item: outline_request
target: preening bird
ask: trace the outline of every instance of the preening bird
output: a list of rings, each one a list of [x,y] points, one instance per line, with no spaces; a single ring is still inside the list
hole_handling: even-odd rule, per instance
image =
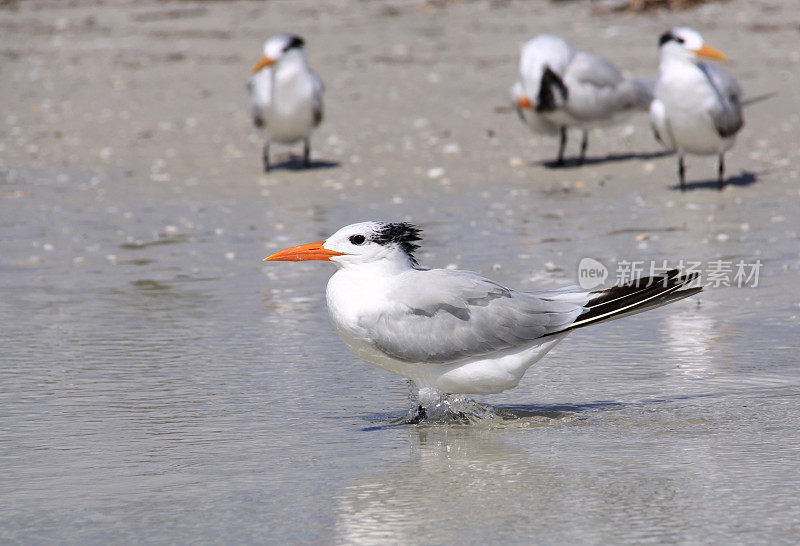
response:
[[[588,144],[588,128],[616,123],[635,110],[647,111],[653,96],[653,81],[645,79],[628,79],[608,60],[592,54],[576,50],[560,37],[545,34],[537,36],[524,45],[521,52],[518,80],[511,89],[512,99],[522,120],[535,132],[560,135],[560,145],[556,165],[562,165],[569,127],[582,128],[582,141],[578,163],[583,164]]]
[[[323,115],[323,85],[320,79],[308,66],[302,37],[290,34],[278,34],[268,39],[264,45],[264,56],[253,66],[248,83],[251,110],[255,126],[266,129],[266,141],[263,148],[263,162],[265,173],[270,171],[269,149],[271,141],[287,144],[303,141],[304,149],[303,154],[305,165],[309,166],[310,150],[310,137],[312,130],[321,123]]]
[[[650,109],[650,117],[656,139],[668,149],[678,153],[678,172],[681,190],[685,189],[685,175],[684,154],[718,155],[718,188],[722,189],[724,182],[724,153],[733,146],[736,133],[743,127],[743,120],[740,87],[734,78],[719,67],[701,62],[699,58],[727,60],[722,53],[706,44],[700,34],[688,27],[679,27],[664,33],[659,40],[660,64],[654,99]]]
[[[339,335],[356,356],[375,366],[410,379],[420,391],[420,398],[430,399],[442,393],[485,394],[501,392],[516,386],[528,368],[540,359],[572,330],[655,308],[697,293],[703,288],[690,286],[697,275],[682,275],[677,270],[603,290],[588,292],[576,287],[552,291],[522,292],[505,287],[470,271],[420,268],[414,256],[421,232],[412,224],[371,221],[343,227],[326,240],[289,248],[268,256],[265,261],[325,260],[333,262],[338,269],[328,282],[326,294],[330,318]]]

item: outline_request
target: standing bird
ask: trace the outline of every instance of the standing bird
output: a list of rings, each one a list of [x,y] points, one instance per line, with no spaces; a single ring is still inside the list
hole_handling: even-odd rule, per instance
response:
[[[414,256],[421,231],[409,223],[364,222],[343,227],[324,241],[293,247],[268,256],[265,261],[329,260],[339,268],[328,282],[326,294],[330,318],[339,335],[355,355],[373,365],[410,379],[420,391],[420,399],[435,400],[441,393],[486,394],[503,392],[516,386],[527,369],[541,358],[574,329],[651,309],[695,294],[703,288],[688,288],[697,275],[681,275],[677,270],[599,291],[587,292],[576,287],[545,292],[519,292],[502,286],[473,272],[455,270],[419,268]]]
[[[705,155],[718,154],[718,189],[722,189],[724,184],[724,153],[733,146],[736,134],[743,125],[740,87],[734,78],[722,69],[699,61],[698,57],[727,60],[721,52],[705,44],[701,35],[688,27],[679,27],[664,33],[659,40],[660,61],[659,76],[656,86],[655,96],[650,109],[650,117],[656,139],[668,149],[678,153],[678,172],[681,190],[685,190],[685,176],[684,153]]]
[[[264,45],[264,56],[253,67],[248,82],[251,110],[256,127],[264,127],[267,135],[263,150],[263,162],[265,173],[270,171],[269,150],[271,141],[287,144],[292,144],[300,140],[304,143],[303,155],[305,166],[309,166],[311,131],[321,123],[323,115],[322,98],[324,87],[320,79],[308,66],[302,37],[290,34],[278,34],[268,39]]]
[[[616,123],[634,110],[648,110],[653,94],[653,80],[625,78],[613,64],[605,59],[589,53],[574,50],[563,38],[550,35],[540,35],[527,42],[522,48],[519,69],[518,80],[511,89],[512,98],[520,117],[533,131],[548,134],[560,133],[560,144],[556,165],[562,166],[567,139],[567,127],[578,127],[582,128],[582,141],[578,164],[584,163],[588,140],[588,128]]]

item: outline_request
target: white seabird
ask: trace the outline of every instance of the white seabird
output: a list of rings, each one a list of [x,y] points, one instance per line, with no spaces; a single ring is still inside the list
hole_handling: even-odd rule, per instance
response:
[[[562,165],[569,126],[582,128],[582,142],[578,163],[583,164],[588,143],[588,128],[612,124],[621,120],[634,111],[647,111],[652,100],[653,80],[625,78],[610,61],[590,53],[576,50],[560,37],[544,34],[532,39],[523,46],[520,59],[518,78],[511,91],[513,101],[522,120],[528,124],[532,131],[547,134],[560,134],[560,144],[556,165]]]
[[[727,60],[724,54],[706,44],[700,34],[688,27],[679,27],[662,34],[659,44],[660,64],[654,99],[650,109],[650,117],[656,139],[668,149],[678,153],[678,171],[681,190],[685,189],[685,175],[684,154],[718,155],[718,188],[722,189],[724,182],[724,153],[734,145],[736,133],[743,127],[743,119],[740,87],[732,76],[720,68],[700,61],[701,57],[719,60]]]
[[[310,137],[312,130],[321,123],[323,115],[323,85],[320,79],[308,66],[302,37],[290,34],[279,34],[268,39],[263,46],[264,55],[253,67],[248,82],[251,110],[255,126],[266,130],[266,141],[263,148],[263,162],[265,173],[270,171],[269,151],[271,142],[291,144],[302,140],[304,145],[303,155],[305,166],[309,166],[310,152]]]
[[[365,222],[343,227],[324,241],[293,247],[268,256],[264,261],[328,260],[339,268],[328,282],[326,293],[330,319],[343,340],[356,356],[375,366],[410,379],[420,391],[420,398],[429,400],[442,393],[485,394],[501,392],[516,386],[526,371],[574,329],[652,309],[695,294],[703,289],[689,287],[697,275],[681,275],[677,270],[603,290],[588,292],[576,287],[554,291],[522,292],[507,288],[470,271],[419,268],[414,257],[421,231],[409,223]]]

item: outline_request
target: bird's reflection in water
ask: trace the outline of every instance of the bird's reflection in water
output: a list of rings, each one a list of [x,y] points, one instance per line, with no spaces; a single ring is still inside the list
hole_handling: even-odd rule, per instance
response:
[[[678,491],[691,481],[684,471],[658,469],[654,461],[636,455],[620,444],[619,455],[607,451],[601,459],[592,448],[597,441],[586,427],[564,426],[563,418],[554,418],[549,425],[529,431],[472,426],[406,426],[411,451],[409,460],[378,474],[364,476],[342,492],[338,500],[337,542],[365,544],[392,543],[441,543],[469,536],[473,542],[498,541],[523,536],[548,537],[548,541],[589,542],[627,537],[670,539],[690,511]]]
[[[536,467],[523,450],[514,448],[494,439],[490,430],[471,427],[408,427],[412,455],[409,461],[381,475],[366,478],[345,490],[339,502],[337,529],[340,541],[348,543],[410,543],[419,541],[430,529],[437,529],[430,539],[457,536],[457,527],[463,523],[465,515],[474,514],[476,518],[493,517],[505,519],[522,514],[518,506],[509,511],[509,506],[524,498],[524,491],[532,481],[544,490],[558,489],[558,477],[552,469]]]
[[[717,363],[713,354],[713,345],[718,336],[715,320],[694,310],[690,310],[677,314],[670,314],[665,317],[668,336],[666,346],[667,354],[673,357],[678,374],[698,379],[715,375],[719,372]]]

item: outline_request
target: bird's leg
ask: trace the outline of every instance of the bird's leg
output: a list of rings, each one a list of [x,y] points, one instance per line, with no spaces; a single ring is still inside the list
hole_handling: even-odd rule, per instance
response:
[[[421,404],[419,404],[414,415],[408,420],[408,424],[418,424],[423,421],[427,417],[426,412],[427,414],[425,407]]]
[[[269,150],[270,146],[269,140],[267,140],[263,147],[262,156],[264,172],[269,174],[270,170]]]
[[[678,159],[678,170],[680,186],[681,191],[685,191],[685,170],[684,159],[683,154],[679,152]]]
[[[579,158],[578,163],[579,165],[583,165],[588,145],[588,130],[584,128],[582,131],[582,139]]]
[[[722,190],[724,186],[724,173],[725,169],[724,158],[724,153],[720,153],[718,157],[718,190]]]
[[[303,141],[304,145],[303,153],[304,167],[307,168],[310,166],[310,139],[306,137]]]
[[[567,141],[567,130],[566,126],[560,126],[560,142],[558,156],[555,165],[558,166],[563,166],[564,162],[564,154]]]

